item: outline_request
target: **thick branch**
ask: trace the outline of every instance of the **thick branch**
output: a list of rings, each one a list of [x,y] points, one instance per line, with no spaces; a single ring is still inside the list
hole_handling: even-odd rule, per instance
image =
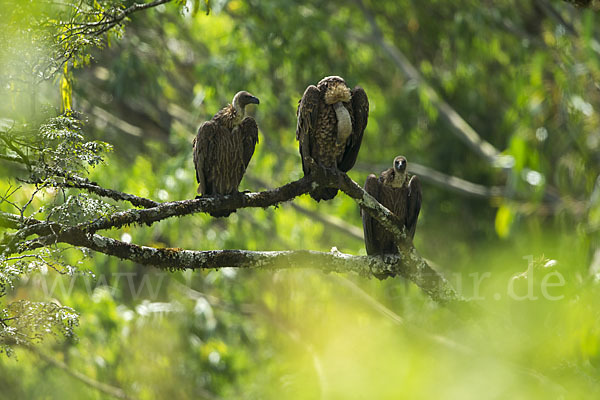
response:
[[[314,211],[293,202],[288,203],[288,205],[300,213],[305,215],[312,219],[339,231],[351,237],[361,241],[364,240],[362,229],[350,224],[342,219],[325,213],[321,213],[317,211]],[[259,178],[246,174],[245,179],[253,183],[264,187],[268,187],[267,183]]]
[[[210,197],[159,204],[155,207],[140,210],[134,209],[116,213],[92,222],[70,227],[53,222],[47,222],[30,219],[23,221],[17,216],[0,212],[0,224],[15,229],[19,229],[19,240],[36,233],[39,237],[19,246],[18,252],[49,246],[58,243],[67,243],[143,264],[172,269],[206,269],[227,267],[272,269],[279,268],[309,267],[329,271],[350,271],[378,276],[391,276],[400,275],[412,281],[436,301],[443,303],[457,302],[462,300],[443,277],[433,270],[417,252],[397,217],[377,201],[343,172],[314,166],[314,174],[275,189],[256,193],[239,193],[234,195]],[[380,257],[363,257],[346,255],[338,252],[324,253],[304,250],[281,252],[254,252],[239,250],[194,251],[168,248],[159,249],[131,244],[94,234],[97,230],[115,228],[131,224],[150,224],[167,218],[201,212],[210,212],[250,207],[269,207],[292,199],[313,189],[317,185],[338,188],[351,197],[367,212],[375,218],[396,238],[400,256],[391,256],[384,260]],[[9,251],[15,251],[12,245]]]
[[[312,189],[313,181],[312,177],[303,177],[302,179],[292,182],[278,188],[256,193],[240,193],[232,195],[209,197],[171,202],[160,203],[158,206],[140,210],[135,209],[119,212],[93,222],[77,226],[77,228],[89,233],[104,229],[117,228],[135,223],[148,225],[161,220],[176,216],[183,216],[200,212],[209,213],[219,211],[253,207],[262,208],[273,206],[292,199],[300,195],[307,193]]]
[[[98,235],[86,235],[81,232],[77,234],[63,234],[58,236],[57,241],[86,248],[109,255],[143,264],[171,270],[182,269],[215,269],[227,267],[264,270],[277,269],[311,268],[327,272],[353,272],[363,276],[392,276],[399,275],[413,282],[435,301],[442,304],[460,302],[464,300],[453,290],[445,279],[427,265],[414,250],[407,252],[409,258],[405,259],[403,255],[398,256],[390,255],[385,257],[373,256],[357,256],[345,254],[333,249],[328,253],[308,250],[282,251],[211,250],[207,251],[195,251],[172,248],[154,248],[132,244]]]

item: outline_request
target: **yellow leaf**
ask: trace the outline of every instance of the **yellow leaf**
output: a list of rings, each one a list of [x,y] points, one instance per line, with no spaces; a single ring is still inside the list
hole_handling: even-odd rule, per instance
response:
[[[512,211],[508,205],[502,204],[498,209],[495,220],[495,229],[497,233],[500,238],[504,238],[508,237],[514,219],[514,215]]]
[[[61,109],[63,113],[72,110],[72,83],[69,76],[68,65],[69,64],[65,63],[64,68],[63,75],[60,82],[61,100]]]

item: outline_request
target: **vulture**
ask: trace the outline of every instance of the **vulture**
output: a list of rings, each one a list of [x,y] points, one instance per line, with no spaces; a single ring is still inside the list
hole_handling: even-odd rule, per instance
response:
[[[368,119],[369,105],[367,96],[364,90],[357,85],[352,91],[340,76],[330,76],[322,79],[316,86],[310,85],[305,91],[298,105],[296,138],[299,142],[299,149],[302,159],[304,175],[308,175],[310,171],[310,158],[323,167],[336,168],[344,172],[348,171],[354,166]],[[338,189],[317,187],[310,194],[316,201],[329,200],[335,197]]]
[[[398,155],[393,162],[393,167],[382,172],[378,178],[372,173],[367,178],[364,189],[384,206],[397,216],[409,237],[414,238],[418,216],[420,211],[422,196],[420,181],[416,175],[410,178],[406,170],[407,164],[406,158]],[[366,212],[361,209],[366,250],[368,255],[398,254],[398,251],[391,234]]]
[[[259,104],[259,99],[246,91],[240,91],[234,97],[232,103],[223,108],[210,120],[203,123],[199,128],[193,143],[193,157],[198,185],[197,192],[200,196],[223,195],[236,193],[243,176],[254,152],[258,139],[258,129],[256,121],[250,116],[245,117],[245,108],[249,103]],[[215,217],[227,217],[233,210],[214,212],[210,214]]]

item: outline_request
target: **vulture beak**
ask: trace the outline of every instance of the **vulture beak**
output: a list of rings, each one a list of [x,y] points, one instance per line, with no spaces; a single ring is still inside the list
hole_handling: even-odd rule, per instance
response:
[[[260,104],[260,102],[258,98],[253,96],[250,96],[248,99],[248,103],[259,104]]]
[[[395,163],[395,169],[399,171],[403,171],[404,170],[406,165],[405,164],[404,160],[396,160]]]

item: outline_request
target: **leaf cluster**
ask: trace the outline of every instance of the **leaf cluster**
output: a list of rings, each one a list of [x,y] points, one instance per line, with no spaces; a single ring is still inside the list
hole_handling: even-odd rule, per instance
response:
[[[39,140],[40,158],[43,163],[43,168],[49,167],[56,168],[69,172],[83,172],[88,166],[92,167],[103,162],[105,153],[112,151],[112,146],[105,142],[101,141],[87,141],[83,133],[83,124],[80,118],[77,118],[76,113],[69,112],[60,116],[52,118],[45,123],[41,125],[39,132]]]
[[[73,309],[53,303],[35,302],[24,300],[20,300],[11,303],[5,308],[0,311],[0,351],[10,354],[14,345],[26,346],[40,342],[44,337],[48,335],[72,337],[74,333],[73,330],[78,324],[78,315]]]

